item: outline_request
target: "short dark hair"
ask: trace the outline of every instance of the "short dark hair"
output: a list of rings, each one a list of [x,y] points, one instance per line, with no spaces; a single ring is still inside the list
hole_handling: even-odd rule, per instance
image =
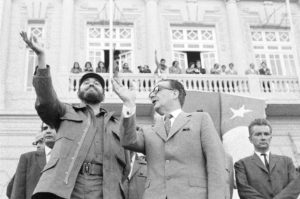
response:
[[[160,61],[160,62],[165,61],[166,61],[163,57]]]
[[[252,134],[252,131],[254,126],[268,126],[270,130],[270,133],[272,133],[272,129],[271,125],[269,121],[263,118],[256,118],[258,119],[254,119],[249,125],[248,128],[249,132],[249,136],[253,135]]]
[[[183,107],[185,100],[186,92],[183,85],[179,81],[172,79],[164,79],[159,82],[165,81],[169,82],[171,88],[175,90],[178,90],[179,94],[178,97],[181,107]]]

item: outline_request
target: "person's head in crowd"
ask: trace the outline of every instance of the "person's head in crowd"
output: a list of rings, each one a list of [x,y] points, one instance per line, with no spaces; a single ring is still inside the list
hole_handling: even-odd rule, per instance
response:
[[[255,67],[254,63],[250,63],[250,66],[249,64],[250,69],[253,69],[254,71]]]
[[[261,62],[261,66],[264,70],[267,66],[267,65],[265,61],[263,61]]]
[[[45,123],[43,122],[41,126],[41,130],[43,135],[45,145],[52,149],[55,143],[56,137],[56,130]]]
[[[202,69],[201,62],[200,60],[196,60],[196,67],[200,69],[201,67]]]
[[[105,82],[103,78],[103,77],[96,73],[85,73],[81,78],[79,82],[79,87],[78,92],[77,94],[79,98],[83,103],[91,105],[95,105],[100,103],[104,100],[105,94]]]
[[[158,114],[163,115],[166,113],[170,113],[172,111],[183,107],[185,99],[186,94],[185,90],[183,86],[179,81],[172,79],[166,79],[159,81],[152,91],[150,92],[149,97],[153,104],[154,105],[154,109]]]
[[[190,62],[188,66],[188,68],[192,69],[195,68],[195,62]]]
[[[213,67],[216,71],[217,70],[219,69],[219,64],[217,63],[215,63]]]
[[[172,66],[178,68],[179,66],[179,62],[175,60],[175,61],[172,62]]]
[[[234,68],[234,64],[233,63],[229,63],[229,68],[232,70]]]
[[[99,61],[97,65],[98,68],[104,68],[105,66],[104,62],[103,61]]]
[[[92,63],[89,61],[88,60],[85,64],[84,69],[87,71],[92,70]]]
[[[35,139],[33,143],[32,144],[32,145],[36,146],[38,152],[39,151],[45,150],[44,149],[44,140],[43,133],[40,131],[35,135]]]
[[[123,63],[123,67],[122,65],[123,70],[128,70],[129,68],[128,63]]]
[[[161,66],[162,65],[165,65],[166,63],[166,61],[163,57],[160,61]]]
[[[249,124],[248,128],[249,132],[249,139],[250,141],[254,146],[255,151],[263,153],[267,152],[269,150],[270,144],[272,137],[272,129],[271,125],[268,120],[267,120],[263,118],[259,118],[254,120]]]
[[[137,67],[139,71],[139,73],[143,73],[144,72],[142,66],[141,65]]]
[[[74,62],[73,67],[75,69],[79,69],[80,67],[79,62]]]
[[[226,69],[226,65],[222,65],[221,68],[221,72],[224,73],[225,73]]]

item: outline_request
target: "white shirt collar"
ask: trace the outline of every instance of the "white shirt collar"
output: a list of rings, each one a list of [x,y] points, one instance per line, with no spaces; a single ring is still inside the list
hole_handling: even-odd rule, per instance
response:
[[[45,152],[46,156],[50,154],[48,153],[50,153],[52,149],[50,148],[46,145],[45,146]]]
[[[264,157],[260,154],[264,154],[263,153],[256,151],[255,152],[255,153],[262,161],[264,164]],[[267,161],[269,162],[270,151],[269,150],[265,152]]]
[[[172,116],[172,118],[176,119],[178,116],[182,111],[182,109],[177,109],[175,110],[170,113]]]

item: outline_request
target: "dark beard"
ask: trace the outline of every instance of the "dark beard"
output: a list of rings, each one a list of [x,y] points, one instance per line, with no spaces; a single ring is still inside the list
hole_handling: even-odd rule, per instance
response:
[[[104,95],[94,88],[96,92],[97,93],[93,92],[83,91],[79,91],[78,95],[79,99],[80,99],[87,104],[93,104],[91,105],[97,104],[102,102],[104,98]]]

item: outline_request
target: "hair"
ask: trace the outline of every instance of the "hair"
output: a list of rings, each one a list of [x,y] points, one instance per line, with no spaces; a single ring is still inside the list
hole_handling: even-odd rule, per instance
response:
[[[80,68],[79,62],[74,62],[73,67],[74,69],[76,65],[77,64],[78,64],[78,68]]]
[[[175,66],[176,62],[180,63],[176,60],[172,62],[172,66]]]
[[[189,68],[193,67],[192,66],[193,64],[195,68],[195,62],[189,62],[188,67]]]
[[[252,134],[252,131],[254,126],[268,126],[270,130],[270,133],[272,133],[272,129],[271,125],[268,120],[267,120],[263,118],[256,118],[258,119],[254,119],[249,125],[248,128],[249,132],[249,136],[253,135]]]
[[[100,67],[101,62],[104,66],[104,62],[103,61],[99,61],[97,65],[97,67]]]
[[[234,64],[233,63],[229,63],[229,66],[232,66],[230,65],[234,66]]]
[[[179,93],[178,97],[181,107],[183,107],[185,100],[186,92],[182,84],[182,83],[179,82],[179,81],[172,79],[163,79],[165,80],[160,80],[162,81],[160,82],[165,81],[169,82],[171,88],[178,91]]]
[[[160,62],[164,61],[165,62],[166,61],[163,57],[160,61]]]
[[[89,61],[87,61],[84,66],[86,67],[84,68],[86,68],[88,64],[92,67],[92,63]]]

